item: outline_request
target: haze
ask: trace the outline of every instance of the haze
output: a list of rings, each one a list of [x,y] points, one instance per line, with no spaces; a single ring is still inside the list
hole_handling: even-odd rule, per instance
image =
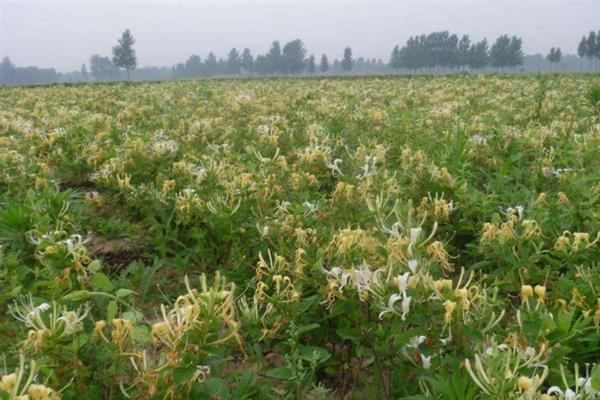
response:
[[[341,58],[344,46],[350,46],[356,56],[381,58],[386,62],[395,43],[402,45],[409,36],[439,30],[447,30],[459,34],[470,34],[472,41],[487,37],[490,42],[503,33],[521,36],[525,54],[546,53],[551,46],[560,46],[565,54],[574,54],[581,36],[599,28],[600,14],[600,1],[505,1],[501,2],[481,1],[396,2],[386,1],[334,1],[320,2],[298,1],[175,2],[23,1],[0,0],[0,57],[9,56],[15,64],[53,67],[60,71],[75,70],[93,54],[110,55],[112,46],[125,28],[129,28],[136,39],[138,66],[169,65],[184,61],[192,54],[198,54],[204,59],[210,50],[223,58],[232,47],[249,47],[254,54],[266,52],[273,40],[286,41],[301,38],[310,54],[327,54],[332,58]]]

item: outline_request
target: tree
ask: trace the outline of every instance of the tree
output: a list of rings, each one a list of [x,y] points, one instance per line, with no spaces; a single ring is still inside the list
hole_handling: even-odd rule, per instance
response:
[[[400,55],[400,50],[398,45],[396,45],[393,49],[391,54],[389,63],[390,67],[396,70],[397,70],[402,67],[402,63]]]
[[[274,41],[267,55],[267,59],[268,71],[266,72],[273,73],[280,73],[283,71],[282,66],[282,58],[281,49],[279,41]]]
[[[241,67],[244,71],[246,73],[251,73],[253,70],[253,66],[254,62],[253,57],[249,48],[245,48],[242,53],[241,60]]]
[[[522,39],[515,36],[513,36],[510,41],[509,45],[508,62],[508,66],[515,67],[523,64],[524,54],[522,50]]]
[[[191,55],[188,59],[185,64],[184,69],[184,77],[200,77],[202,74],[202,62],[200,56],[196,55]]]
[[[590,60],[591,63],[595,58],[600,58],[600,43],[597,43],[597,39],[596,34],[594,31],[590,31],[586,41],[587,56]]]
[[[118,67],[126,69],[127,75],[128,81],[130,77],[130,71],[135,70],[137,64],[135,52],[133,45],[135,41],[128,28],[123,33],[120,39],[118,39],[118,44],[113,47],[113,64]]]
[[[463,35],[459,42],[458,41],[457,58],[456,65],[461,68],[466,67],[469,63],[470,51],[471,43],[470,39],[468,35]]]
[[[479,42],[472,44],[469,49],[468,62],[468,67],[475,69],[481,69],[485,67],[489,64],[489,57],[488,44],[486,39],[484,39]]]
[[[90,69],[93,76],[95,80],[112,80],[119,79],[120,75],[119,68],[113,64],[109,57],[103,57],[97,54],[90,57]]]
[[[320,72],[323,73],[327,72],[329,69],[329,64],[327,56],[324,53],[321,58],[321,60],[319,68]]]
[[[15,72],[16,69],[14,65],[8,57],[4,57],[0,66],[0,84],[4,85],[9,84],[14,82]]]
[[[80,70],[81,78],[81,80],[86,81],[88,80],[88,75],[87,68],[85,63],[82,63]]]
[[[352,58],[352,51],[350,47],[346,47],[344,50],[344,55],[342,61],[342,69],[346,72],[348,72],[352,70],[353,64],[354,62]]]
[[[296,39],[296,40],[289,42],[284,45],[282,53],[281,58],[282,69],[284,73],[293,74],[297,74],[303,71],[305,66],[305,59],[306,51],[303,43],[300,39]]]
[[[316,69],[315,57],[316,56],[312,55],[309,58],[308,57],[306,69],[308,74],[314,74]]]
[[[205,62],[205,71],[208,75],[212,75],[216,74],[217,70],[217,60],[215,54],[211,51],[209,53]]]
[[[235,75],[239,74],[241,67],[241,59],[240,54],[235,47],[233,48],[232,48],[228,55],[227,62],[226,61],[227,66],[226,68],[228,73],[231,74]]]
[[[509,60],[510,56],[510,47],[511,39],[506,35],[501,35],[492,46],[490,52],[490,59],[491,65],[497,68],[502,68],[508,66],[510,62]]]
[[[552,47],[549,52],[546,58],[551,64],[556,64],[560,62],[562,57],[562,53],[560,49],[561,48],[558,48]]]

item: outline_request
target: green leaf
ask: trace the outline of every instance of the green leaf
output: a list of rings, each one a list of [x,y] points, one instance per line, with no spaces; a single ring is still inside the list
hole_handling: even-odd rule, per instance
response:
[[[591,384],[593,389],[597,391],[600,391],[600,365],[596,365],[592,370],[591,375]]]
[[[99,260],[94,260],[88,265],[88,269],[95,273],[97,273],[101,270],[102,266]]]
[[[115,294],[117,297],[122,298],[126,297],[130,295],[135,294],[135,291],[129,289],[125,289],[121,288],[123,289],[118,289]]]
[[[300,346],[300,358],[301,358],[307,361],[314,360],[320,363],[327,361],[332,355],[325,349],[320,347],[312,346]]]
[[[190,367],[182,367],[173,369],[172,374],[173,381],[173,385],[180,385],[185,383],[190,380],[196,371],[196,367],[192,366]]]
[[[299,326],[297,329],[297,333],[300,334],[316,329],[320,327],[320,325],[316,323],[311,323],[313,324],[303,325]]]
[[[118,305],[116,301],[115,300],[111,300],[113,301],[110,301],[107,307],[107,321],[112,321],[112,319],[114,319],[117,314],[118,310]]]
[[[217,397],[221,399],[229,397],[229,393],[226,381],[220,378],[213,377],[205,381],[203,385],[206,392],[213,397]]]
[[[68,301],[80,301],[91,297],[91,292],[87,290],[78,290],[72,292],[68,294],[63,297],[63,300]]]
[[[267,376],[271,378],[283,380],[291,380],[294,378],[295,374],[293,369],[286,367],[278,367],[280,368],[275,368],[270,370],[267,372]]]
[[[106,292],[110,292],[113,290],[113,286],[110,280],[105,274],[101,273],[96,273],[92,279],[92,283],[93,287],[97,290]]]

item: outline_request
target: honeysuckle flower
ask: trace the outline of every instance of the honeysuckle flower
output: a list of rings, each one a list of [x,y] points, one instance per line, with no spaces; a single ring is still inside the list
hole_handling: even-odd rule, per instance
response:
[[[418,261],[415,259],[409,259],[407,263],[408,267],[414,276],[415,273],[416,274],[418,266]]]
[[[431,360],[432,356],[425,356],[425,355],[421,353],[420,355],[422,367],[425,369],[429,369],[431,366]]]
[[[386,308],[382,310],[379,314],[379,318],[382,319],[385,314],[391,312],[391,313],[395,312],[394,308],[394,304],[403,298],[402,294],[395,293],[390,296],[388,300],[388,304]]]
[[[409,346],[415,349],[418,349],[421,344],[426,340],[426,336],[420,335],[422,336],[415,336],[410,338],[409,341]]]
[[[326,167],[330,169],[334,177],[335,176],[342,176],[343,174],[340,168],[340,164],[342,163],[342,159],[336,159],[332,161],[334,162],[328,161],[326,163]]]
[[[405,292],[408,288],[409,278],[411,273],[407,272],[395,278],[394,277],[394,282],[395,282],[400,292]]]

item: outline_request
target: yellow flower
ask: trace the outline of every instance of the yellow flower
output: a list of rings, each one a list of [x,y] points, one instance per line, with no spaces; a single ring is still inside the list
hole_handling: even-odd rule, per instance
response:
[[[5,375],[0,378],[0,390],[10,393],[13,389],[17,381],[17,374],[15,373],[10,373],[12,374]]]
[[[525,301],[532,296],[533,296],[534,292],[532,286],[530,285],[522,285],[521,288],[521,296],[523,300],[524,301]]]

